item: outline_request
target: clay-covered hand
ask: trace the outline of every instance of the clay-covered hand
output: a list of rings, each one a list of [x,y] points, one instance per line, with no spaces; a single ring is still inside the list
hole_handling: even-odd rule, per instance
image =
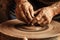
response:
[[[35,18],[32,23],[33,24],[37,22],[38,24],[42,24],[45,25],[50,23],[51,22],[54,15],[54,12],[52,8],[48,7],[45,7],[41,9],[39,13]]]
[[[18,19],[23,21],[27,23],[30,23],[32,20],[34,16],[33,14],[34,14],[33,6],[27,1],[26,2],[18,3],[17,2],[16,11],[16,15]]]

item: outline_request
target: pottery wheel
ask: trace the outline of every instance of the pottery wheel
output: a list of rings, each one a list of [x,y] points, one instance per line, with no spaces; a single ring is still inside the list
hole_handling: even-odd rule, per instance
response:
[[[30,31],[21,30],[15,27],[14,25],[21,23],[24,23],[21,21],[16,19],[12,19],[14,20],[11,20],[4,22],[0,24],[0,32],[4,34],[12,37],[21,38],[27,37],[28,38],[35,38],[33,39],[38,38],[45,38],[54,37],[60,35],[60,23],[55,21],[52,21],[51,24],[49,24],[47,29],[42,31],[41,30],[39,31],[32,31],[34,32]]]

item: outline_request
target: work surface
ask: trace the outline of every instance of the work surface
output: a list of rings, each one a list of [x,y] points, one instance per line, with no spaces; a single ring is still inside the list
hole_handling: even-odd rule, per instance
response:
[[[60,23],[55,21],[52,21],[51,25],[50,23],[49,25],[49,29],[48,29],[44,31],[32,32],[28,32],[15,29],[12,25],[19,23],[20,23],[20,21],[16,19],[6,22],[2,23],[0,26],[0,33],[4,34],[11,37],[20,38],[26,37],[29,38],[35,38],[33,39],[38,38],[38,39],[41,38],[46,38],[58,36],[60,35]],[[59,40],[59,37],[56,39]],[[2,35],[1,34],[1,36],[2,36]]]

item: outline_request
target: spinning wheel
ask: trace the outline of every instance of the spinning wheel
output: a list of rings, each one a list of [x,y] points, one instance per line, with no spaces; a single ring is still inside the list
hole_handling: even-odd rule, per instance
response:
[[[29,31],[28,29],[24,29],[20,27],[18,28],[19,27],[14,25],[16,25],[22,23],[20,24],[25,23],[19,20],[15,19],[14,20],[10,20],[1,24],[0,25],[0,32],[6,35],[18,38],[25,38],[25,40],[30,38],[31,39],[35,39],[44,38],[55,37],[59,35],[60,35],[60,23],[55,21],[51,21],[53,22],[47,26],[49,27],[47,29],[38,31],[39,30],[35,31]]]

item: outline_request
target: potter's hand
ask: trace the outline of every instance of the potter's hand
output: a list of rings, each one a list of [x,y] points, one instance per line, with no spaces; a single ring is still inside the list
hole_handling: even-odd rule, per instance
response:
[[[17,4],[16,11],[16,15],[18,19],[23,21],[27,23],[30,23],[32,20],[34,16],[33,13],[34,13],[33,8],[33,6],[27,1],[25,2],[23,4],[23,2],[19,4]]]
[[[52,8],[48,7],[45,7],[41,9],[39,13],[33,20],[32,24],[35,24],[37,22],[39,24],[44,24],[42,25],[49,24],[50,23],[54,15],[54,10],[53,12]]]

